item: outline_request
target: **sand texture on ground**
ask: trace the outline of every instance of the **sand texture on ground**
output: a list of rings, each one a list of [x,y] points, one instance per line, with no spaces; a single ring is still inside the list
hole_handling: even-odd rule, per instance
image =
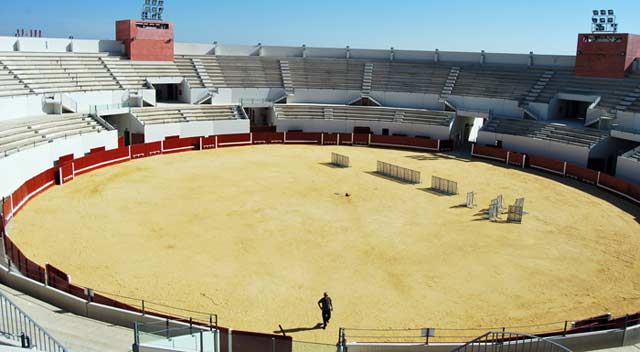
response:
[[[169,155],[133,161],[83,175],[62,187],[54,187],[28,204],[11,225],[10,236],[29,258],[43,265],[46,261],[69,273],[74,283],[102,291],[193,310],[219,313],[220,325],[242,330],[273,332],[280,324],[299,340],[336,343],[339,327],[411,328],[488,327],[523,325],[572,320],[605,313],[624,314],[640,310],[640,210],[626,201],[578,182],[475,160],[415,152],[352,147],[278,146],[247,147]],[[509,205],[518,197],[526,197],[524,223],[520,225],[484,221],[482,212],[499,193]],[[422,185],[403,184],[374,174],[377,159],[422,171]],[[316,303],[324,290],[329,292],[334,302],[333,318],[327,330],[310,329],[322,319]],[[461,195],[449,197],[429,191],[432,174],[457,181]],[[331,151],[350,156],[353,167],[343,170],[329,165]],[[469,191],[477,192],[477,208],[460,207]]]

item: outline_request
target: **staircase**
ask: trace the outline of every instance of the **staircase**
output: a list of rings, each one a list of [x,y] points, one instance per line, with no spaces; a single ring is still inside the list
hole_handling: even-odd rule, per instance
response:
[[[450,70],[447,78],[441,92],[440,97],[440,102],[446,101],[453,92],[456,83],[460,72],[460,67],[453,66]]]
[[[393,120],[393,122],[400,123],[402,123],[404,119],[405,115],[405,112],[403,111],[396,111]]]
[[[121,89],[125,89],[125,88],[122,83],[121,83],[113,72],[107,61],[102,58],[104,57],[99,57],[99,60],[102,64],[104,68],[108,71],[111,76],[115,81]]]
[[[324,108],[324,118],[327,120],[333,120],[334,118],[334,112],[332,108]]]
[[[289,62],[285,60],[280,60],[280,65],[283,83],[285,90],[286,94],[289,96],[295,95],[295,90],[293,85],[290,71],[289,66]]]
[[[619,102],[615,108],[616,110],[621,111],[626,111],[631,106],[639,99],[640,99],[640,86],[637,87],[637,88],[632,91],[628,92],[626,96]]]
[[[26,82],[22,80],[22,78],[15,73],[10,67],[5,64],[0,60],[0,67],[2,67],[6,70],[7,70],[9,74],[13,75],[14,78],[18,80],[20,84],[25,85],[23,86],[31,92],[31,93],[35,93],[35,92]]]
[[[374,67],[373,63],[366,63],[364,67],[363,81],[362,86],[362,94],[363,96],[367,96],[371,93],[372,83],[372,79]]]
[[[539,78],[537,82],[530,88],[526,96],[521,100],[519,105],[522,107],[530,103],[535,101],[537,99],[548,84],[555,74],[555,71],[545,71]]]
[[[218,91],[214,84],[211,80],[202,62],[199,58],[192,58],[191,60],[194,67],[202,84],[211,92],[217,94]]]

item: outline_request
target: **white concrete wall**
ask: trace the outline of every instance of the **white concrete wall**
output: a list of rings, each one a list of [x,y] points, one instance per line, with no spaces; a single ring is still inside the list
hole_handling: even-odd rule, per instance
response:
[[[53,166],[54,161],[63,155],[73,154],[77,157],[82,157],[93,148],[105,146],[108,149],[112,149],[117,148],[118,144],[117,139],[117,131],[105,131],[107,132],[96,133],[74,136],[64,139],[59,139],[47,144],[24,150],[20,152],[0,159],[0,196],[6,196],[10,194],[25,182],[34,176]]]
[[[385,50],[350,48],[322,48],[308,47],[304,50],[302,45],[295,47],[244,45],[176,43],[174,52],[178,55],[203,55],[210,54],[235,56],[258,55],[273,57],[302,57],[304,52],[307,58],[346,58],[348,50],[352,59],[376,60],[391,60],[391,49]],[[394,61],[405,62],[434,62],[436,55],[435,51],[399,50],[393,50]],[[525,65],[529,63],[530,57],[528,53],[521,54],[485,53],[484,58],[486,64],[516,64]],[[541,55],[533,54],[533,65],[564,67],[575,67],[575,56],[551,55]],[[437,51],[439,61],[466,63],[480,63],[482,54],[478,52],[461,52]]]
[[[497,140],[502,140],[502,148],[521,153],[527,153],[569,162],[580,166],[587,167],[589,156],[589,149],[581,147],[544,140],[539,140],[522,136],[502,134],[480,131],[478,135],[477,143],[485,145],[495,145]]]
[[[148,125],[144,126],[145,139],[145,143],[160,141],[164,140],[168,136],[174,136],[187,137],[217,135],[225,134],[250,133],[250,120],[229,120],[227,121],[201,121]]]
[[[508,117],[513,117],[517,118],[522,117],[522,111],[518,106],[518,102],[513,100],[499,99],[452,95],[447,100],[454,105],[457,109],[467,111],[476,111],[485,112],[492,111],[493,115]]]
[[[305,103],[328,104],[335,104],[344,105],[361,97],[361,92],[359,91],[336,90],[324,89],[295,89],[295,96],[291,96],[287,98],[287,103]]]
[[[39,52],[62,53],[66,52],[91,53],[107,52],[116,55],[122,55],[124,51],[123,43],[118,41],[110,40],[93,40],[79,39],[57,38],[34,38],[24,37],[0,36],[0,51],[12,51],[16,50],[26,52]]]
[[[616,177],[620,178],[633,183],[640,184],[640,162],[633,159],[628,158],[621,156],[617,158],[616,171]]]
[[[44,95],[40,94],[38,95],[24,95],[9,97],[0,97],[0,121],[9,120],[26,117],[31,117],[51,113],[44,103]],[[83,113],[89,113],[91,105],[103,105],[120,103],[126,100],[127,92],[119,90],[117,91],[102,91],[76,92],[68,93],[69,96],[77,102],[78,112]]]
[[[449,126],[432,126],[416,124],[385,122],[373,121],[333,120],[295,119],[276,119],[275,122],[278,132],[283,132],[291,130],[302,130],[306,132],[349,133],[353,132],[354,127],[369,127],[374,134],[382,134],[382,129],[389,129],[389,134],[403,134],[411,137],[420,136],[430,137],[436,139],[449,140]]]

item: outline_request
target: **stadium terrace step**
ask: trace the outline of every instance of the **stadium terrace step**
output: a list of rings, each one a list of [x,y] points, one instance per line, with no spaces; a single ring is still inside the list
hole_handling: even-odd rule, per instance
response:
[[[131,113],[140,121],[144,124],[151,124],[174,123],[194,121],[238,120],[244,118],[237,105],[179,105],[171,107],[137,108],[131,110]]]
[[[487,132],[515,135],[579,146],[589,148],[602,141],[608,137],[608,133],[604,131],[589,129],[583,129],[561,126],[553,124],[528,120],[492,119],[480,131]]]
[[[19,122],[8,122],[0,125],[0,157],[6,156],[24,149],[29,148],[59,139],[81,134],[101,132],[105,129],[96,121],[87,115],[79,114],[65,114],[67,115],[42,116],[31,118],[27,118]]]
[[[391,108],[356,106],[328,105],[282,104],[276,104],[274,108],[278,119],[306,119],[329,120],[357,120],[387,122],[397,122],[400,116],[403,122],[430,125],[445,126],[449,126],[453,118],[454,114],[450,113],[425,110],[399,109]]]

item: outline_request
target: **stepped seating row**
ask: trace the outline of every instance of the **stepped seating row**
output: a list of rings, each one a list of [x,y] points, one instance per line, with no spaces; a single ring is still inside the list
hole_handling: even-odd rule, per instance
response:
[[[174,123],[197,121],[232,120],[242,119],[244,117],[238,106],[232,105],[178,105],[167,107],[143,108],[132,109],[131,113],[144,124],[149,125],[155,124]]]
[[[453,95],[470,96],[475,96],[491,98],[515,100],[518,101],[524,98],[532,87],[536,84],[542,74],[547,70],[530,68],[488,65],[471,65],[469,66],[461,66],[460,72],[453,90]]]
[[[607,138],[608,134],[606,131],[591,129],[586,129],[574,128],[548,123],[539,122],[527,120],[493,119],[480,129],[485,132],[524,136],[542,140],[554,141],[555,142],[589,148]]]
[[[562,92],[569,93],[575,93],[589,95],[601,96],[601,100],[598,106],[607,109],[615,109],[618,104],[631,92],[640,87],[640,78],[631,76],[625,79],[615,79],[584,77],[576,76],[572,70],[557,70],[553,77],[537,98],[536,102],[547,102],[558,93]],[[632,111],[640,111],[640,106],[634,106],[629,109]]]
[[[204,83],[198,73],[198,72],[190,58],[180,57],[175,57],[175,64],[178,70],[178,73],[188,81],[191,88],[205,88]]]
[[[362,90],[365,61],[350,60],[342,59],[308,59],[290,58],[288,60],[291,77],[294,88],[311,89],[332,89],[361,91]]]
[[[84,134],[104,131],[104,128],[97,122],[89,116],[80,114],[72,114],[63,116],[49,117],[50,116],[31,119],[22,120],[18,122],[5,122],[0,125],[0,156],[5,156],[58,139]]]
[[[304,119],[327,120],[357,120],[383,122],[410,123],[440,126],[449,126],[454,118],[452,113],[425,110],[405,109],[375,107],[355,106],[331,105],[278,104],[274,108],[278,119]]]
[[[219,88],[283,88],[283,82],[278,58],[269,58],[245,56],[193,56],[200,59],[214,87]]]
[[[20,81],[12,72],[0,65],[0,96],[8,96],[28,94],[31,91],[25,85],[25,84],[20,82]]]
[[[448,77],[451,67],[447,65],[435,64],[418,64],[375,62],[374,67],[372,81],[372,91],[379,91],[432,94],[440,94]]]
[[[99,55],[71,55],[49,56],[22,54],[1,54],[0,63],[16,77],[24,83],[33,93],[44,93],[119,89],[118,83],[106,68]]]
[[[628,154],[628,158],[632,159],[636,161],[640,162],[640,147],[638,148],[636,148],[629,156]]]

